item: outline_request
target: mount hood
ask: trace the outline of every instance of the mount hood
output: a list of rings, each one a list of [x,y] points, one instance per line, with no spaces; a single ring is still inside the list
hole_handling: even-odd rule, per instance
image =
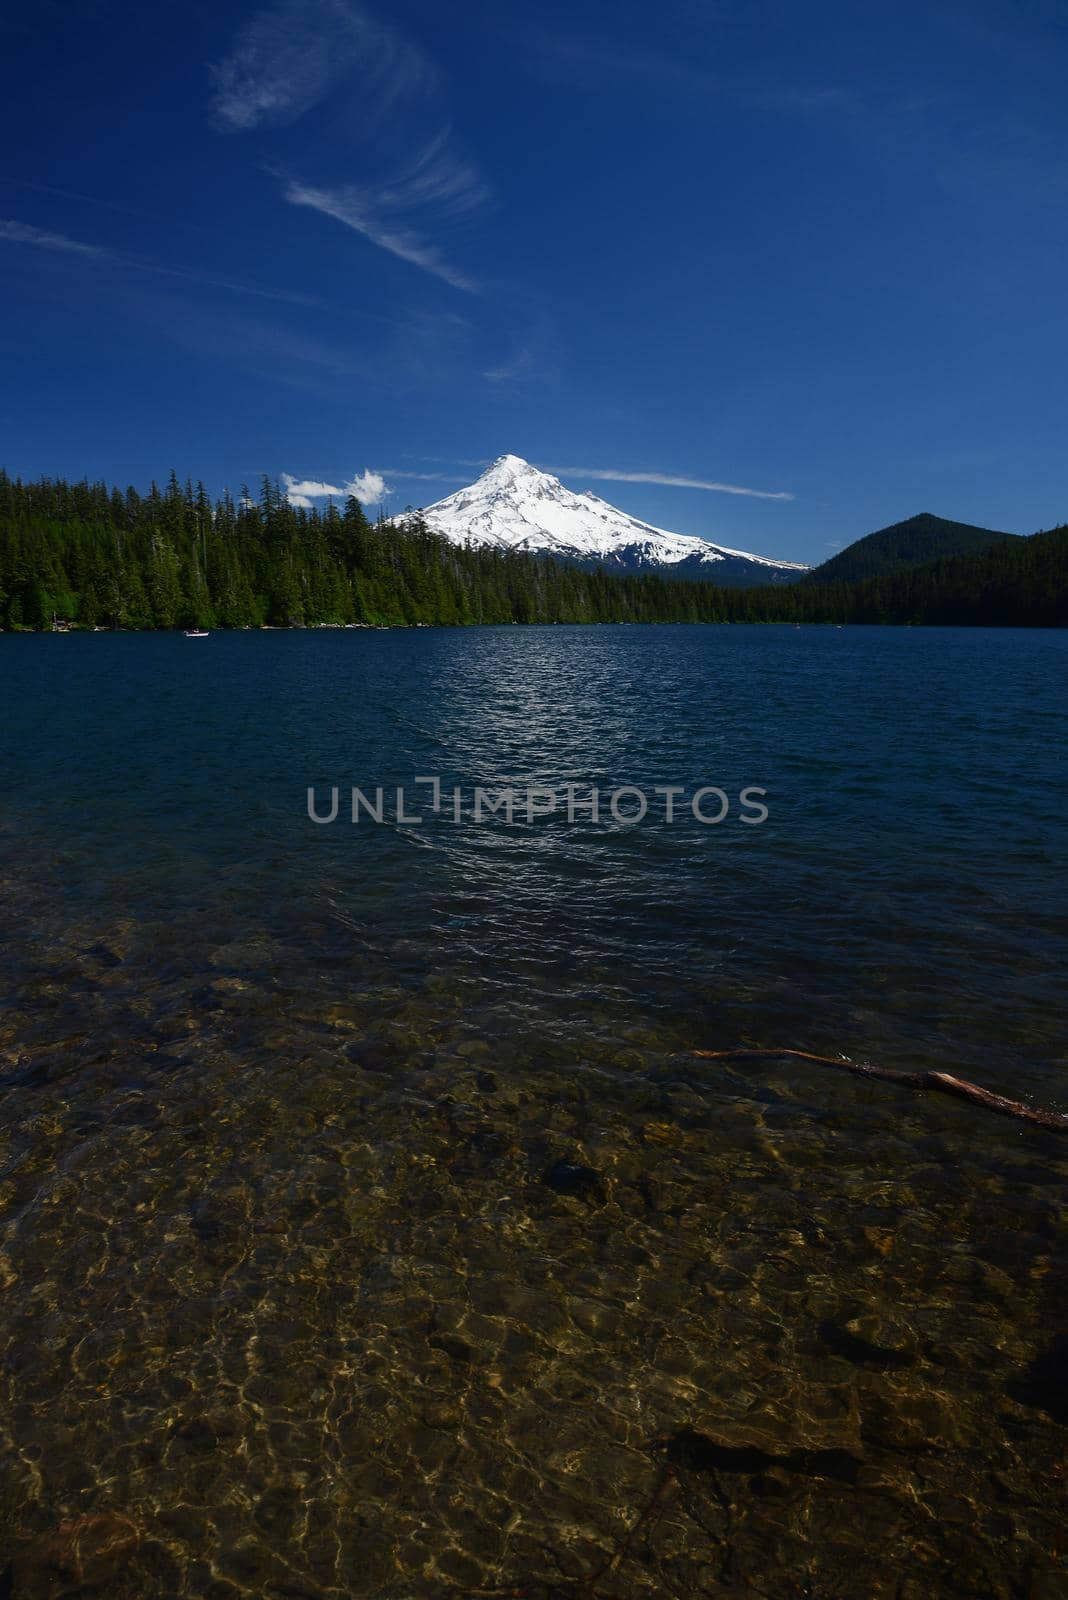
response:
[[[516,455],[503,455],[493,462],[475,483],[426,508],[423,515],[430,530],[458,545],[519,551],[546,556],[588,568],[601,567],[621,573],[658,572],[664,576],[740,586],[797,580],[808,569],[802,564],[775,560],[715,544],[698,537],[673,533],[638,520],[589,492],[576,493]]]

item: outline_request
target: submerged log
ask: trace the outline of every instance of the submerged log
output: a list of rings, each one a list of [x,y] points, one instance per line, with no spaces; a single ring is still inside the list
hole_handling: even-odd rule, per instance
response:
[[[740,1048],[720,1051],[696,1050],[692,1054],[702,1059],[725,1060],[770,1060],[790,1058],[832,1067],[866,1079],[891,1082],[908,1088],[940,1092],[965,1100],[998,1114],[1029,1122],[1056,1132],[1068,1133],[1068,1115],[1047,1108],[1031,1106],[1002,1096],[980,1086],[943,1071],[908,1071],[859,1062],[843,1057],[830,1057],[791,1048]]]

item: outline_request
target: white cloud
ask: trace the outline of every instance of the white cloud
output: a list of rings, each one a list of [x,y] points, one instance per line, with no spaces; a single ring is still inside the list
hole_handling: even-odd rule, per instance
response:
[[[282,473],[282,480],[286,488],[286,496],[290,504],[305,509],[311,509],[315,498],[343,498],[344,490],[336,486],[313,480],[298,480],[288,473]]]
[[[0,220],[0,239],[47,249],[100,259],[107,259],[111,253],[105,249],[13,220]]]
[[[780,501],[789,501],[795,498],[791,492],[761,490],[733,484],[655,472],[627,471],[612,469],[565,466],[544,469],[556,474],[630,483],[648,483],[665,486],[690,488],[733,495]]]
[[[353,477],[346,486],[348,492],[353,494],[363,503],[375,504],[381,502],[390,492],[381,474],[365,469],[363,474]]]
[[[289,504],[309,510],[317,499],[342,499],[352,495],[365,504],[378,504],[391,492],[382,474],[366,469],[362,474],[356,474],[342,486],[333,485],[322,481],[305,479],[300,480],[287,473],[281,474]]]

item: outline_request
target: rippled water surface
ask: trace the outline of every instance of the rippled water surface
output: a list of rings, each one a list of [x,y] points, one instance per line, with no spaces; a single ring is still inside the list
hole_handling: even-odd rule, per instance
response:
[[[954,1071],[1014,1097],[1068,1110],[1063,1008],[1068,931],[1064,787],[1068,634],[735,626],[167,635],[21,636],[0,638],[0,993],[0,1594],[225,1597],[633,1596],[1063,1597],[1068,1140],[960,1103],[785,1059],[723,1065],[692,1050],[783,1046]],[[306,788],[395,786],[432,773],[469,796],[475,785],[765,787],[766,824],[663,822],[661,801],[635,826],[585,816],[406,824],[308,820]]]

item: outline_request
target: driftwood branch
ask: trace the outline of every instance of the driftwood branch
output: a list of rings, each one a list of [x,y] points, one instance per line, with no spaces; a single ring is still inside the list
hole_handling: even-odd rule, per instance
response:
[[[773,1060],[787,1057],[836,1068],[866,1079],[886,1081],[913,1089],[937,1091],[965,1100],[995,1113],[1026,1121],[1056,1132],[1068,1133],[1068,1115],[1041,1107],[1034,1107],[1010,1099],[943,1071],[907,1071],[858,1062],[841,1057],[830,1057],[790,1048],[740,1049],[718,1051],[696,1050],[692,1054],[703,1059],[732,1060]]]

